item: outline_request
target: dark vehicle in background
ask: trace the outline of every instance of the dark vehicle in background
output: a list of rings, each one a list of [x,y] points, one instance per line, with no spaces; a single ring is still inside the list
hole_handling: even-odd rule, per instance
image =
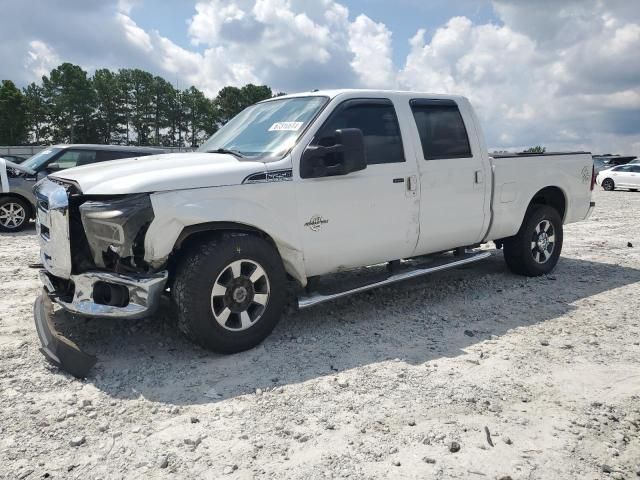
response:
[[[26,159],[25,157],[14,155],[6,155],[2,154],[0,157],[6,160],[16,164],[19,164],[25,161]]]
[[[609,169],[613,167],[626,164],[633,161],[638,157],[633,156],[607,155],[595,155],[593,156],[595,172],[596,174],[603,170]]]
[[[32,190],[35,183],[50,174],[66,169],[105,161],[161,154],[166,152],[160,148],[82,144],[57,145],[46,148],[19,164],[11,161],[0,160],[0,232],[14,232],[22,230],[35,215],[36,200]]]

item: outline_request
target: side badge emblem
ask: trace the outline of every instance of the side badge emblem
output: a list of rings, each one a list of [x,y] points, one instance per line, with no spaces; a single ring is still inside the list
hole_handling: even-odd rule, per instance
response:
[[[319,215],[314,215],[309,221],[304,224],[305,227],[309,227],[312,231],[316,232],[320,230],[323,224],[327,224],[329,221],[321,216]]]

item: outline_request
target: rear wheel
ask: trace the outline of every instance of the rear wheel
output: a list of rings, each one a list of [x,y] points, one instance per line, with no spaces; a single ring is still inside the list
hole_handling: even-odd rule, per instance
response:
[[[602,180],[602,188],[607,191],[612,191],[615,189],[615,185],[613,180],[609,178]]]
[[[5,232],[15,232],[23,230],[28,223],[30,209],[28,203],[22,200],[22,199],[10,197],[7,197],[0,199],[0,231]]]
[[[518,274],[529,276],[539,276],[550,272],[556,265],[561,252],[563,240],[563,229],[561,217],[554,208],[541,204],[530,209],[518,233],[504,242],[504,258],[511,271]]]
[[[186,253],[177,270],[172,294],[178,313],[178,327],[193,341],[210,350],[221,353],[235,353],[254,347],[269,335],[282,315],[286,297],[286,276],[278,252],[269,242],[257,236],[245,234],[226,234],[219,239],[200,244]]]

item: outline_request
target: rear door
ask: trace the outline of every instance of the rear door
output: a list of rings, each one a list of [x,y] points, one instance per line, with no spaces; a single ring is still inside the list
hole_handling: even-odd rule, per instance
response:
[[[640,165],[629,165],[630,169],[630,180],[629,184],[630,188],[640,188]]]
[[[457,101],[446,99],[415,99],[410,102],[416,133],[415,137],[417,161],[420,179],[420,235],[415,254],[425,254],[474,244],[482,240],[488,220],[485,206],[490,179],[486,157],[480,149],[472,119],[472,114],[467,104],[458,105]],[[465,117],[461,113],[461,107],[465,108]]]
[[[344,101],[337,106],[316,133],[311,143],[330,146],[336,129],[357,128],[363,132],[368,168],[344,175],[315,178],[300,178],[296,180],[298,209],[304,247],[304,258],[307,276],[319,275],[347,268],[368,265],[409,256],[413,253],[418,237],[417,218],[419,206],[417,198],[416,165],[411,153],[411,145],[404,142],[394,104],[389,98],[359,98]]]

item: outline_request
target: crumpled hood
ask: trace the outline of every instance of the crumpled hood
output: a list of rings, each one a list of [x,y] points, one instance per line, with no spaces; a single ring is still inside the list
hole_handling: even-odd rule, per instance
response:
[[[265,172],[265,163],[239,159],[229,154],[196,152],[192,153],[177,153],[147,156],[98,163],[74,168],[55,173],[51,177],[75,182],[84,194],[93,195],[112,195],[164,191],[240,184],[250,174]]]

